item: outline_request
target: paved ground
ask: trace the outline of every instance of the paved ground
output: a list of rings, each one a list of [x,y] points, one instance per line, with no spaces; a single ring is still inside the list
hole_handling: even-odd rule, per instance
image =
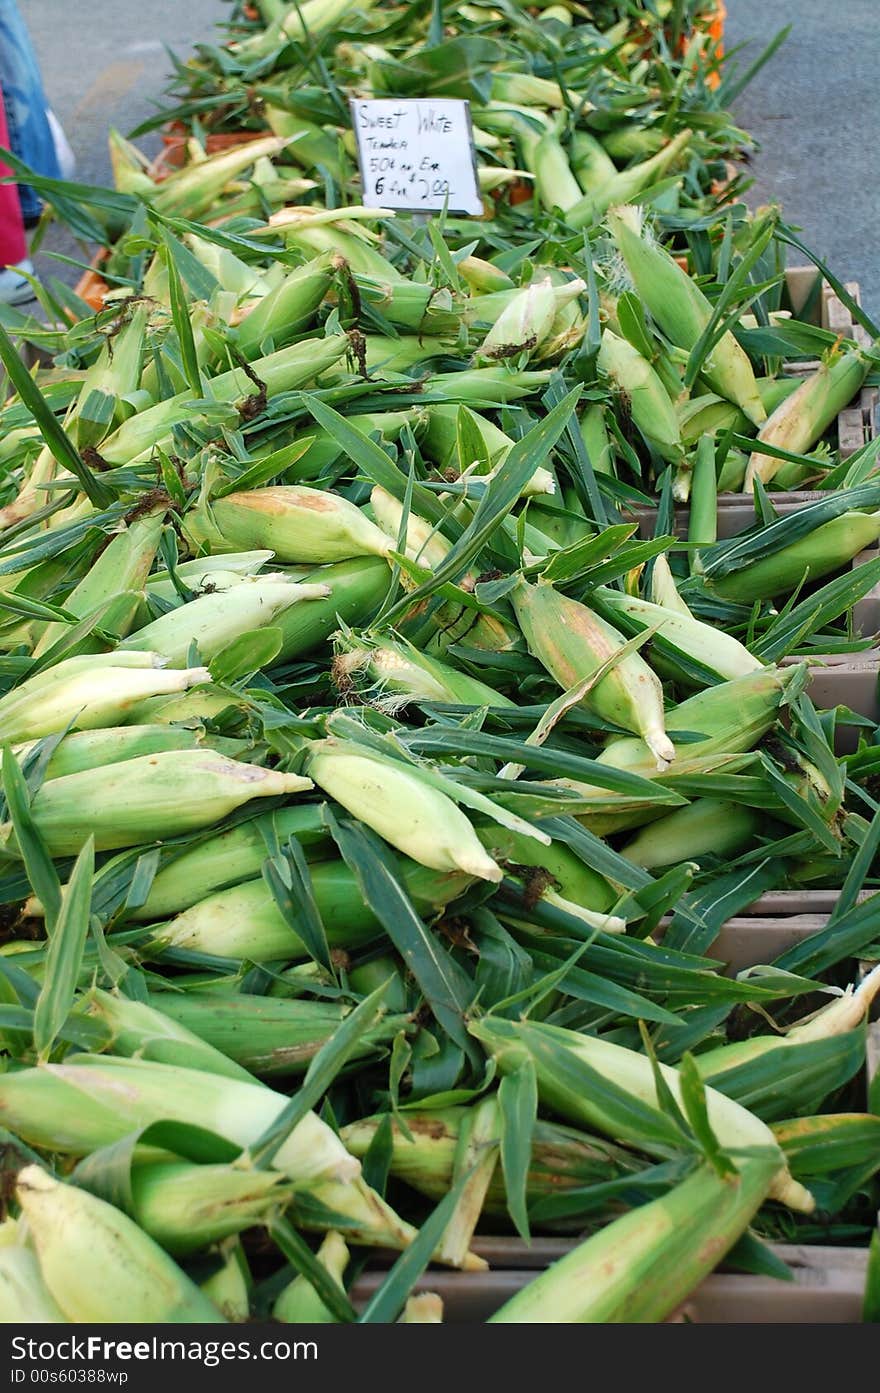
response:
[[[214,26],[223,19],[227,7],[218,0],[19,0],[40,61],[47,97],[63,125],[78,160],[76,177],[85,183],[106,184],[111,182],[107,140],[107,127],[114,125],[126,134],[153,113],[172,70],[167,49],[184,57],[196,42],[212,40]],[[57,275],[72,284],[80,273],[42,256],[37,262],[42,275]],[[73,240],[53,230],[45,244],[68,255],[82,255]],[[149,155],[156,152],[160,143],[154,135],[138,142]]]
[[[860,281],[864,306],[876,317],[880,317],[880,255],[876,228],[880,215],[880,103],[877,99],[877,68],[880,57],[880,6],[876,0],[728,0],[727,48],[750,41],[741,58],[744,67],[753,62],[777,31],[790,23],[794,26],[787,40],[741,96],[735,109],[742,125],[759,139],[762,148],[753,165],[758,181],[747,198],[755,204],[779,199],[790,222],[801,227],[803,240],[847,279]]]
[[[195,42],[211,40],[213,26],[224,17],[227,7],[219,0],[18,0],[40,59],[47,96],[64,125],[79,161],[78,177],[85,182],[107,182],[110,170],[106,144],[107,126],[114,125],[126,133],[153,112],[172,69],[166,48],[184,57]]]
[[[751,63],[778,29],[792,21],[795,28],[786,43],[737,103],[742,124],[760,139],[762,149],[754,164],[758,182],[750,197],[756,204],[775,197],[783,201],[789,219],[800,226],[807,241],[847,276],[861,281],[865,305],[880,317],[880,263],[875,226],[880,212],[880,106],[875,95],[880,54],[880,4],[872,0],[729,0],[728,47],[750,41],[741,61]],[[105,129],[112,123],[127,131],[148,115],[161,94],[170,65],[163,44],[182,55],[194,42],[207,39],[226,8],[219,0],[21,0],[42,64],[46,88],[79,158],[79,178],[94,183],[109,179]]]

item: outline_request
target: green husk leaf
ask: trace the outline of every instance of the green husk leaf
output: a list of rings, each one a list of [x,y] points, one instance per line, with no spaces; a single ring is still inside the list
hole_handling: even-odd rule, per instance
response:
[[[106,507],[112,500],[113,495],[85,464],[26,368],[5,328],[0,323],[0,359],[16,392],[35,420],[46,444],[56,459],[77,479],[82,490],[96,508]]]
[[[501,1124],[501,1149],[500,1153],[509,1213],[521,1237],[528,1242],[530,1236],[527,1194],[527,1181],[531,1161],[532,1141],[538,1106],[537,1085],[534,1063],[529,1056],[525,1056],[517,1068],[501,1078],[498,1094]]]
[[[34,1044],[40,1058],[47,1061],[76,996],[84,948],[88,936],[94,862],[94,839],[90,835],[80,851],[69,879],[62,893],[61,906],[50,937],[44,982],[34,1013]]]
[[[294,1269],[308,1281],[336,1321],[343,1323],[355,1323],[358,1317],[346,1294],[286,1218],[276,1214],[267,1224],[268,1235],[281,1251]]]
[[[415,1283],[427,1267],[433,1253],[459,1201],[471,1173],[462,1175],[421,1226],[418,1236],[404,1251],[392,1267],[387,1277],[366,1306],[360,1318],[361,1323],[387,1323],[395,1321],[402,1310]]]
[[[7,746],[3,749],[2,764],[2,776],[4,795],[27,876],[35,895],[39,898],[44,908],[47,934],[51,936],[61,911],[62,901],[61,884],[53,862],[37,829],[30,812],[30,794],[24,776],[11,748]]]

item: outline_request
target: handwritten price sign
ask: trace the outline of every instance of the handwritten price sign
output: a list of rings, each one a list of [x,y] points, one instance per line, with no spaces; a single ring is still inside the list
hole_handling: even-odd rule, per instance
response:
[[[476,174],[469,102],[461,100],[393,99],[352,100],[351,106],[363,186],[363,205],[426,213],[440,211],[447,205],[450,212],[480,215],[484,212]]]

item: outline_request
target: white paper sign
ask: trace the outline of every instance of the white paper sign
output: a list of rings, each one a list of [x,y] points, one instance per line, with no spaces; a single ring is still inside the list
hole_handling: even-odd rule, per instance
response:
[[[477,180],[469,105],[468,101],[448,99],[385,99],[351,100],[352,119],[358,145],[364,206],[422,212],[442,211],[445,204],[451,212],[481,215],[484,210]]]

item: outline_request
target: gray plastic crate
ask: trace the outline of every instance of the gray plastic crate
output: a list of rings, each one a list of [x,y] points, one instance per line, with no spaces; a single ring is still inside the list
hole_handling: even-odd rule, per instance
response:
[[[844,706],[876,723],[880,723],[880,700],[878,696],[878,680],[880,676],[880,649],[871,649],[860,653],[820,656],[811,659],[807,692],[814,704],[821,709],[831,709],[837,706]],[[858,747],[859,729],[855,726],[840,726],[837,731],[837,749],[840,754],[850,753]]]
[[[692,1323],[859,1323],[866,1277],[867,1253],[864,1249],[804,1247],[778,1244],[776,1253],[793,1268],[793,1282],[734,1273],[716,1272],[710,1275],[669,1320]],[[519,1267],[504,1267],[498,1243],[474,1244],[484,1257],[491,1254],[497,1264],[491,1271],[478,1273],[428,1272],[416,1285],[416,1291],[435,1291],[444,1301],[444,1320],[453,1323],[483,1323],[536,1276],[536,1268],[543,1267],[575,1246],[571,1241],[559,1240],[559,1248],[551,1254],[544,1245],[538,1251],[544,1260]],[[358,1279],[350,1293],[356,1306],[363,1307],[384,1279],[385,1273],[369,1270]]]

